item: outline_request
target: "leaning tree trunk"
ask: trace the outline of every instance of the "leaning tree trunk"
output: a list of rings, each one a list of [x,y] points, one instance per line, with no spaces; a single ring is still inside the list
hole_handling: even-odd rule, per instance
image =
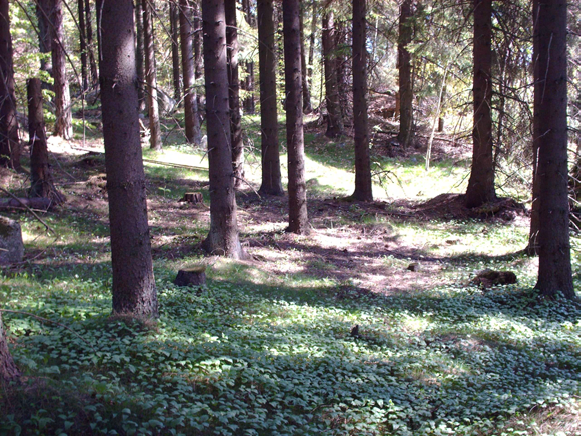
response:
[[[554,298],[560,293],[568,299],[575,299],[575,292],[573,288],[570,256],[567,149],[568,142],[567,127],[567,0],[534,0],[533,5],[535,18],[533,36],[534,81],[533,138],[538,148],[539,218],[538,247],[539,258],[538,279],[535,287],[543,296]]]
[[[492,135],[492,117],[491,113],[492,93],[492,80],[491,76],[492,56],[491,44],[492,40],[492,0],[474,0],[474,44],[473,53],[474,65],[473,88],[474,121],[473,134],[473,154],[470,178],[468,184],[465,201],[466,207],[473,208],[494,200],[496,198],[494,186],[494,169]]]
[[[309,230],[307,207],[305,173],[304,138],[303,130],[301,57],[300,46],[300,7],[299,0],[284,0],[283,5],[283,24],[285,71],[287,146],[288,151],[288,180],[289,208],[289,226],[288,231],[299,234],[307,234]]]
[[[149,114],[150,148],[154,150],[161,150],[162,146],[161,138],[160,125],[159,110],[157,94],[157,75],[155,57],[152,4],[151,2],[155,0],[142,0],[143,14],[144,55],[145,61],[145,74],[147,85],[147,97]]]
[[[56,119],[54,129],[54,134],[68,140],[73,138],[73,133],[71,103],[69,85],[66,70],[66,55],[64,46],[65,42],[62,7],[63,0],[51,0],[51,12],[50,16],[51,26],[52,62],[53,66],[52,73],[54,81],[55,105],[55,111]]]
[[[204,250],[212,254],[216,254],[238,259],[243,257],[243,252],[238,237],[236,204],[233,180],[232,157],[230,145],[231,137],[230,128],[226,42],[226,30],[224,1],[210,0],[202,0],[202,13],[204,44],[204,61],[206,100],[210,195],[210,231],[203,243]]]
[[[367,74],[366,25],[366,0],[353,0],[353,99],[355,142],[355,190],[352,198],[363,201],[373,201],[369,146],[367,100]]]
[[[8,167],[16,169],[20,169],[20,156],[21,152],[18,135],[18,124],[16,116],[15,84],[14,79],[12,42],[10,33],[9,10],[8,0],[0,0],[0,166]]]
[[[241,188],[244,176],[244,150],[242,137],[239,90],[240,86],[238,74],[238,36],[236,18],[236,0],[225,0],[226,32],[228,72],[230,119],[231,143],[234,188]]]
[[[0,312],[0,387],[4,387],[7,383],[18,378],[21,375],[13,360],[9,350],[7,340],[3,326],[2,319],[2,312]]]
[[[113,313],[141,316],[156,316],[158,312],[158,303],[152,264],[150,237],[147,216],[146,190],[141,148],[137,104],[137,97],[133,10],[132,3],[128,1],[98,0],[100,14],[101,38],[100,75],[101,79],[102,111],[111,240],[111,251],[113,278]]]
[[[399,143],[405,148],[409,146],[412,138],[413,120],[413,92],[411,68],[411,55],[407,47],[412,42],[412,8],[413,0],[403,0],[400,9],[399,25],[398,48],[398,70],[399,92],[398,97],[399,105],[400,127],[398,138]]]
[[[179,30],[179,13],[178,6],[173,0],[170,4],[170,26],[171,42],[172,64],[173,83],[174,91],[174,98],[178,103],[181,99],[180,74],[180,63]]]
[[[30,172],[31,186],[29,192],[29,197],[38,197],[49,198],[53,204],[58,204],[64,202],[64,197],[56,189],[53,183],[49,164],[47,142],[43,112],[43,100],[41,90],[41,81],[37,78],[27,80],[28,117],[29,123],[30,165]]]
[[[145,89],[144,49],[143,26],[143,2],[148,0],[136,0],[135,7],[136,37],[136,63],[138,86],[138,107],[140,112],[146,110],[146,101],[144,89]]]
[[[201,145],[201,137],[198,113],[197,94],[195,86],[195,78],[194,59],[192,35],[192,9],[189,0],[180,0],[180,9],[179,13],[180,19],[180,29],[183,78],[184,93],[184,114],[186,138],[191,143],[197,146]]]
[[[337,62],[336,43],[337,41],[334,23],[334,15],[332,11],[326,11],[323,15],[323,21],[322,40],[324,63],[324,69],[327,115],[327,125],[326,136],[333,138],[344,134],[344,129],[339,99],[339,93],[337,79]]]
[[[258,0],[257,5],[259,48],[260,99],[261,131],[261,151],[262,181],[259,193],[266,195],[283,195],[283,191],[281,179],[280,158],[278,134],[276,83],[275,29],[273,18],[273,0]]]

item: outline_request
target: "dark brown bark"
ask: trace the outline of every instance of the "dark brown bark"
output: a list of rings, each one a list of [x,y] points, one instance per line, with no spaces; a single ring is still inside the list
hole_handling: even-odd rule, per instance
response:
[[[248,92],[244,99],[243,104],[243,109],[245,113],[250,114],[255,114],[255,100],[254,93],[255,89],[254,66],[254,61],[246,61],[245,64],[246,76],[243,82],[243,89]]]
[[[97,86],[99,82],[99,76],[97,67],[97,63],[95,59],[93,47],[93,36],[92,17],[91,4],[89,0],[85,0],[85,5],[84,9],[85,13],[86,33],[86,40],[89,63],[91,75],[91,84],[93,88]]]
[[[400,129],[398,137],[398,141],[404,148],[408,147],[412,140],[413,120],[413,95],[411,59],[411,55],[407,47],[411,43],[413,32],[411,19],[413,15],[412,5],[414,0],[403,0],[400,9],[399,25],[398,46],[398,71],[399,91],[398,95],[400,122]]]
[[[144,57],[145,61],[145,75],[147,86],[146,90],[149,115],[150,148],[154,150],[161,150],[162,146],[157,91],[157,74],[155,57],[154,38],[152,0],[142,0],[143,14]]]
[[[180,0],[180,29],[183,78],[184,93],[184,112],[186,139],[198,147],[201,142],[200,126],[199,122],[198,111],[197,94],[195,86],[195,80],[194,57],[192,35],[192,9],[189,0]]]
[[[88,88],[88,79],[87,56],[86,33],[85,17],[84,4],[84,0],[77,0],[78,12],[79,37],[80,41],[81,72],[82,84],[82,91],[85,92]]]
[[[307,79],[308,86],[312,86],[313,69],[314,61],[314,51],[316,35],[317,25],[317,0],[312,0],[312,5],[311,26],[309,38],[309,52],[308,56]]]
[[[41,83],[40,79],[34,78],[27,81],[28,119],[29,123],[30,165],[30,170],[31,186],[29,192],[29,197],[38,197],[49,198],[55,205],[63,202],[64,198],[56,189],[53,183],[49,164],[47,142],[43,112],[43,100],[41,90]]]
[[[143,1],[147,0],[136,0],[135,14],[136,30],[136,62],[138,86],[138,105],[140,112],[146,110],[145,85],[144,53],[143,23]]]
[[[97,0],[100,13],[102,54],[100,66],[103,126],[109,207],[113,280],[113,313],[141,316],[156,316],[158,312],[157,296],[152,266],[151,247],[147,215],[146,191],[139,130],[134,34],[133,7],[130,1]]]
[[[202,25],[201,13],[198,0],[195,0],[193,4],[193,10],[194,18],[193,22],[194,26],[193,32],[194,58],[195,82],[197,86],[201,81],[203,73],[203,58],[202,35],[203,30]],[[202,104],[200,93],[198,93],[197,98],[198,116],[200,125],[202,124],[203,120],[201,108],[202,108]]]
[[[239,89],[240,85],[238,74],[238,36],[236,18],[236,8],[237,0],[225,0],[226,34],[227,48],[228,81],[230,116],[231,148],[232,152],[233,179],[234,187],[241,188],[244,176],[244,150],[242,138]]]
[[[492,0],[474,0],[474,37],[473,58],[474,65],[473,88],[473,103],[474,123],[472,136],[473,140],[473,151],[471,172],[466,193],[465,203],[467,207],[478,207],[485,203],[492,201],[496,198],[494,186],[494,171],[492,133],[492,116],[491,112],[492,90],[491,68],[492,64]]]
[[[174,93],[174,98],[178,103],[181,99],[180,74],[180,58],[179,35],[179,9],[176,3],[172,1],[170,4],[170,27],[172,54],[172,69]]]
[[[362,201],[373,201],[369,146],[367,100],[367,64],[366,35],[366,0],[353,0],[353,99],[354,121],[355,147],[355,190],[352,197]]]
[[[533,6],[536,10],[533,35],[534,83],[533,138],[538,150],[538,160],[537,177],[539,185],[539,218],[538,249],[539,259],[538,280],[535,287],[544,297],[555,298],[560,292],[565,298],[575,299],[575,292],[573,287],[570,255],[567,151],[567,0],[533,0]]]
[[[301,6],[300,19],[300,31],[301,35],[300,39],[301,49],[301,65],[302,77],[303,99],[303,112],[308,114],[312,112],[312,108],[311,101],[309,85],[308,80],[308,73],[304,40],[304,20],[305,4],[303,0],[300,1]]]
[[[326,11],[323,15],[322,41],[324,62],[325,90],[326,95],[325,98],[327,110],[327,125],[326,136],[333,138],[344,134],[344,128],[339,99],[339,92],[337,78],[337,61],[336,44],[337,40],[334,23],[334,15],[332,11]]]
[[[289,231],[298,234],[309,234],[309,227],[307,211],[303,123],[302,102],[302,84],[300,40],[300,7],[299,0],[284,0],[283,5],[283,22],[284,44],[285,76],[286,104],[286,130],[288,161]]]
[[[238,259],[243,257],[243,252],[239,241],[237,225],[237,217],[232,164],[228,84],[225,10],[224,0],[202,0],[202,10],[205,83],[210,192],[210,231],[203,244],[204,249],[211,254],[216,254]]]
[[[66,58],[64,46],[65,40],[62,8],[63,0],[51,0],[51,11],[50,15],[51,29],[52,63],[52,74],[54,81],[55,103],[55,111],[56,119],[54,129],[54,134],[65,139],[72,139],[73,135],[71,104],[69,85],[66,70]]]
[[[18,169],[20,168],[20,160],[21,148],[18,136],[18,124],[16,116],[15,84],[14,80],[13,57],[12,41],[10,32],[9,9],[8,0],[0,0],[0,166]]]
[[[0,312],[0,387],[4,387],[7,383],[18,378],[21,375],[13,360],[9,350],[7,340],[4,329],[2,321],[2,312]]]
[[[275,40],[275,30],[273,18],[273,0],[257,0],[257,9],[259,44],[260,101],[261,105],[261,148],[262,182],[259,192],[264,195],[283,195],[283,191],[281,179],[280,158],[278,135],[278,131],[276,87],[276,63]]]
[[[337,57],[336,62],[337,82],[339,101],[339,106],[343,120],[348,120],[352,119],[351,101],[352,91],[352,86],[349,81],[351,75],[349,57],[348,52],[351,47],[351,37],[347,28],[345,20],[339,20],[336,24],[336,37]]]
[[[50,7],[49,0],[36,0],[36,14],[38,22],[39,40],[39,52],[45,56],[42,56],[40,61],[41,65],[41,70],[45,71],[47,74],[51,75],[52,65],[50,58],[51,48],[50,26],[49,21]],[[52,89],[52,86],[45,82],[43,86],[47,89]]]

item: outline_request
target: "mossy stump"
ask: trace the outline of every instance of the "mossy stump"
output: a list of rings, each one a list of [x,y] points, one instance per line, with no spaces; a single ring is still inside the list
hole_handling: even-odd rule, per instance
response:
[[[204,287],[206,283],[205,266],[195,266],[190,268],[184,269],[180,269],[174,281],[174,285],[181,286],[197,287],[199,288]]]

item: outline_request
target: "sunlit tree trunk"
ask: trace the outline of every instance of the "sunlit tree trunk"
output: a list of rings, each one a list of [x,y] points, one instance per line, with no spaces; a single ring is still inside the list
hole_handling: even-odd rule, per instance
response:
[[[572,280],[569,234],[569,221],[567,149],[568,138],[567,123],[567,0],[534,0],[535,16],[533,36],[534,81],[533,138],[538,148],[538,166],[537,170],[539,211],[538,251],[539,259],[538,279],[535,287],[543,296],[554,298],[560,293],[566,298],[571,299],[575,298]]]
[[[136,62],[138,86],[138,105],[140,112],[146,110],[145,85],[144,54],[143,20],[143,2],[148,0],[136,0],[135,5],[136,39]]]
[[[303,122],[302,103],[302,85],[300,39],[300,7],[299,0],[283,0],[283,22],[284,44],[286,107],[286,114],[288,166],[289,222],[288,231],[299,234],[309,234],[309,227],[307,211]]]
[[[159,111],[157,92],[157,71],[155,58],[154,39],[152,2],[155,0],[143,0],[143,24],[144,46],[145,70],[145,74],[147,85],[147,98],[149,114],[150,148],[154,150],[161,150],[162,146],[161,137]]]
[[[179,35],[179,12],[177,4],[173,0],[170,4],[170,25],[172,61],[172,72],[174,92],[174,98],[178,103],[181,99],[180,74],[180,58]]]
[[[195,78],[194,59],[192,35],[192,9],[189,0],[180,0],[180,25],[183,83],[185,95],[184,98],[184,112],[186,139],[198,147],[201,142],[201,136],[198,112],[197,93],[195,86]]]
[[[100,70],[103,126],[111,240],[111,251],[113,279],[113,313],[137,316],[158,316],[158,302],[152,264],[150,237],[147,216],[146,190],[141,148],[137,106],[137,97],[133,3],[128,0],[97,0],[100,12],[101,42]]]
[[[283,191],[281,179],[280,158],[279,150],[278,133],[276,81],[275,30],[273,16],[273,0],[257,0],[258,31],[259,41],[259,64],[260,84],[261,148],[262,182],[259,192],[263,195],[282,195]]]

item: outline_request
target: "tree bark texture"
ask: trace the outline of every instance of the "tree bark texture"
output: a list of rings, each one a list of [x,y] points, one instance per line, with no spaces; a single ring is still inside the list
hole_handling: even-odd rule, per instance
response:
[[[51,8],[50,19],[51,25],[52,67],[52,74],[54,81],[55,105],[55,111],[56,119],[54,129],[54,134],[68,140],[73,138],[73,134],[71,104],[69,85],[66,71],[65,38],[63,23],[63,15],[62,10],[63,0],[51,0]]]
[[[243,82],[243,89],[248,92],[243,102],[243,109],[245,113],[250,114],[255,114],[255,99],[254,94],[255,88],[254,65],[254,61],[246,61],[245,64],[246,76]]]
[[[226,34],[227,45],[228,81],[230,116],[230,124],[233,172],[233,182],[235,188],[239,188],[243,185],[244,171],[244,149],[242,137],[239,90],[240,86],[238,71],[238,35],[236,19],[236,10],[237,0],[225,0]]]
[[[203,244],[204,249],[210,253],[238,259],[244,257],[239,240],[237,225],[237,211],[233,180],[228,84],[225,9],[224,0],[202,0],[202,10],[205,83],[210,192],[210,231]]]
[[[411,55],[407,47],[411,43],[413,34],[412,23],[413,9],[412,11],[413,0],[403,0],[400,9],[399,25],[398,46],[398,71],[399,93],[399,105],[400,127],[398,138],[399,143],[406,149],[409,145],[412,139],[413,121],[413,92],[411,68]]]
[[[204,66],[203,62],[202,31],[203,33],[200,7],[197,0],[193,4],[193,10],[194,18],[193,23],[194,27],[193,32],[194,58],[194,63],[195,81],[196,85],[200,83],[202,79]],[[198,92],[197,97],[198,117],[200,125],[203,123],[202,101],[200,94]]]
[[[187,141],[197,146],[201,145],[201,136],[198,112],[197,93],[195,86],[194,56],[192,34],[192,8],[189,0],[180,0],[180,9],[179,13],[180,23],[181,51],[182,57],[183,85],[185,94],[184,99],[184,109],[185,129]]]
[[[0,387],[4,387],[7,383],[18,378],[20,373],[13,360],[8,347],[7,338],[4,329],[2,321],[2,314],[0,311]]]
[[[286,115],[288,168],[289,224],[288,231],[299,234],[309,234],[309,227],[307,210],[303,122],[302,103],[302,84],[300,38],[300,5],[299,0],[283,0],[283,22],[284,44],[285,74],[286,106]]]
[[[86,35],[85,15],[84,6],[85,5],[84,0],[77,0],[78,12],[78,25],[79,29],[80,49],[81,67],[82,89],[83,93],[87,90],[89,85],[88,78],[87,52]]]
[[[533,140],[538,148],[538,162],[537,175],[539,186],[539,221],[538,244],[539,261],[538,280],[535,287],[544,296],[551,298],[556,296],[560,291],[567,299],[575,299],[575,293],[573,288],[570,258],[567,147],[567,0],[533,0],[533,6],[536,10],[533,35],[534,83]]]
[[[40,79],[34,78],[27,81],[28,119],[29,123],[30,165],[30,172],[31,186],[29,192],[29,197],[38,197],[49,198],[55,205],[63,202],[64,198],[56,189],[53,183],[49,164],[47,142],[43,111],[43,102]]]
[[[18,169],[20,168],[20,160],[21,148],[18,135],[18,124],[16,116],[15,83],[14,80],[13,57],[12,41],[10,31],[9,8],[9,4],[8,0],[0,0],[0,166]]]
[[[492,0],[474,0],[474,35],[473,58],[474,67],[473,80],[473,107],[474,121],[472,137],[473,141],[473,151],[471,171],[467,189],[465,203],[467,207],[478,207],[485,203],[492,201],[496,198],[494,186],[494,167],[493,156],[491,104],[492,98],[492,80],[491,76],[492,58]]]
[[[353,196],[356,200],[367,201],[373,201],[369,145],[367,99],[367,64],[366,35],[366,0],[353,0],[353,92],[355,159],[355,189]]]
[[[172,69],[174,93],[174,98],[178,103],[181,99],[180,72],[180,57],[179,34],[180,33],[179,26],[179,9],[177,4],[173,0],[170,4],[170,30],[171,36],[172,58]]]
[[[41,62],[41,70],[45,71],[47,74],[51,75],[52,63],[50,59],[51,47],[50,25],[49,23],[50,7],[49,0],[36,0],[36,13],[38,24],[39,50],[41,54],[46,55],[41,57],[40,64]],[[51,85],[45,83],[44,86],[47,89],[52,89]]]
[[[331,11],[326,11],[323,16],[322,42],[324,62],[325,90],[326,95],[325,98],[327,109],[327,125],[326,136],[333,138],[344,134],[344,128],[339,100],[339,96],[337,72],[337,60],[336,31],[334,23],[334,13]]]
[[[99,0],[98,5],[101,16],[101,49],[100,66],[103,124],[109,210],[113,280],[113,313],[141,316],[157,316],[158,304],[152,265],[150,236],[148,224],[145,182],[139,129],[135,55],[133,9],[132,2],[127,0]]]
[[[152,0],[142,0],[143,14],[144,55],[145,61],[145,74],[147,85],[147,90],[146,88],[149,116],[150,144],[150,148],[154,150],[161,150],[162,146],[161,138],[160,125],[159,110],[157,94],[157,77],[154,42],[153,15],[153,7]]]
[[[88,57],[91,75],[91,83],[92,87],[96,87],[99,82],[99,75],[93,49],[93,39],[92,16],[91,5],[90,0],[85,0],[85,5],[84,9],[85,13],[86,32],[86,40]]]
[[[143,2],[148,0],[136,0],[135,7],[136,37],[136,62],[138,85],[138,107],[140,112],[146,110],[145,85],[144,54],[143,20]]]
[[[312,112],[312,109],[310,93],[308,78],[307,74],[308,74],[306,55],[304,40],[304,15],[306,4],[305,6],[304,0],[301,0],[300,3],[301,7],[300,16],[300,28],[301,36],[300,41],[301,47],[301,66],[302,78],[303,100],[303,112],[307,114]]]
[[[257,10],[259,45],[260,102],[261,106],[261,151],[262,181],[259,193],[265,195],[283,195],[283,191],[281,179],[280,156],[278,137],[278,131],[276,85],[276,63],[275,40],[275,30],[273,18],[273,0],[257,0]]]

